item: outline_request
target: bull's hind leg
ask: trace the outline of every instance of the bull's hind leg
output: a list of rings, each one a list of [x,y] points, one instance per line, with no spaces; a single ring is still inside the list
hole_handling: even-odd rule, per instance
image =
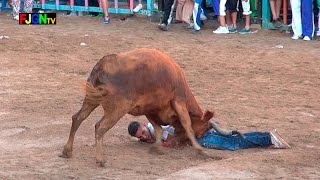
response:
[[[178,114],[181,124],[185,130],[187,135],[191,142],[193,147],[197,149],[200,153],[203,153],[203,148],[197,143],[194,132],[192,128],[191,120],[187,109],[186,106],[185,102],[181,101],[173,100],[172,105],[177,114]]]
[[[96,161],[99,165],[103,167],[105,163],[105,161],[103,157],[103,138],[104,134],[114,126],[123,116],[129,112],[129,111],[128,107],[127,109],[128,103],[120,103],[120,101],[117,101],[117,104],[112,106],[104,104],[101,105],[104,107],[104,116],[96,123],[95,128],[96,151]]]
[[[68,141],[67,142],[64,147],[62,154],[60,157],[69,158],[72,156],[73,146],[73,145],[75,134],[80,125],[90,114],[99,104],[94,104],[90,102],[89,103],[87,99],[84,99],[84,101],[82,107],[77,113],[72,116],[72,124]]]

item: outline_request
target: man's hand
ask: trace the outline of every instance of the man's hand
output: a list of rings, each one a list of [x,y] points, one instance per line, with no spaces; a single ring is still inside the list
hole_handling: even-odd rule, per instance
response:
[[[164,141],[162,144],[163,147],[169,147],[171,144],[171,142],[169,141]]]

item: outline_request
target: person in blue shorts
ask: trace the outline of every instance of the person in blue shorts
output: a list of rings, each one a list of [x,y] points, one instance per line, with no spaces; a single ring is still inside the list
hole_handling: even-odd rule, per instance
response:
[[[271,132],[249,132],[242,135],[240,133],[236,135],[226,135],[219,133],[216,129],[212,128],[205,133],[201,138],[197,138],[198,143],[204,147],[212,149],[229,150],[233,151],[241,149],[255,148],[259,147],[278,148],[282,149],[291,148],[289,144],[285,141],[281,137],[275,129]],[[132,121],[128,126],[128,132],[131,136],[136,137],[142,142],[151,143],[155,143],[155,132],[153,127],[151,123],[142,124],[137,121]],[[162,138],[163,142],[163,146],[170,146],[170,141],[174,136],[174,127],[167,125],[169,126],[161,126],[163,130]]]

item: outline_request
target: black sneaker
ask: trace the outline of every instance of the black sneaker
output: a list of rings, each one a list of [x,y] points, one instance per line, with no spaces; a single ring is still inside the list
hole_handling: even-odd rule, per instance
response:
[[[275,21],[274,24],[276,28],[279,28],[283,26],[281,25],[283,25],[281,20],[279,17],[277,20],[273,20]]]

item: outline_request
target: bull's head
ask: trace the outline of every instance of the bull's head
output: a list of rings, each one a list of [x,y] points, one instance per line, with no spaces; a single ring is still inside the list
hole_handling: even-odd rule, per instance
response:
[[[212,123],[211,125],[210,119],[214,116],[214,112],[209,110],[206,110],[203,114],[200,120],[192,120],[192,127],[194,131],[196,138],[199,138],[203,136],[206,131],[212,128]]]

